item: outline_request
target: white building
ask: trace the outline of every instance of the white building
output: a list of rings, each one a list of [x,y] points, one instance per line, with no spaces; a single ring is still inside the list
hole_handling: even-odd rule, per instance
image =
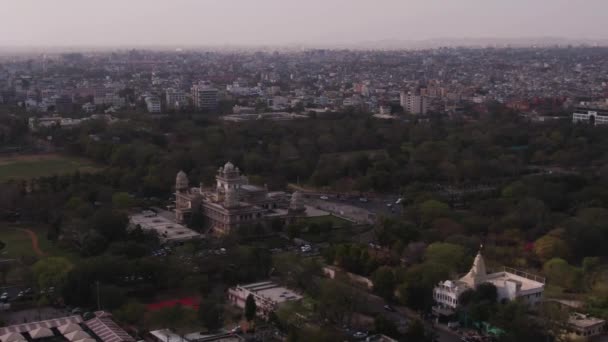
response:
[[[601,125],[608,124],[608,111],[603,111],[583,110],[577,109],[573,114],[573,123],[581,122],[586,123],[597,125]]]
[[[195,108],[198,109],[216,109],[218,105],[218,90],[214,88],[207,84],[200,83],[192,86],[192,96]]]
[[[297,301],[303,298],[302,296],[290,290],[269,281],[240,286],[240,285],[229,289],[228,294],[228,299],[235,305],[241,308],[245,307],[247,297],[251,294],[256,302],[257,311],[257,315],[264,318],[268,318],[268,316],[271,312],[275,311],[280,304],[291,301]]]
[[[160,99],[156,96],[147,96],[145,99],[146,107],[148,112],[151,113],[160,113],[161,111],[161,103]]]
[[[484,260],[480,251],[477,255],[469,272],[463,277],[457,280],[448,280],[440,282],[434,289],[433,294],[434,299],[438,306],[438,309],[456,309],[459,304],[459,298],[462,293],[470,289],[475,289],[480,285],[486,283],[490,283],[496,286],[498,294],[498,301],[520,299],[532,306],[537,305],[542,299],[544,289],[545,279],[530,274],[505,267],[502,272],[491,273],[487,273]]]
[[[416,95],[409,93],[403,92],[400,93],[400,103],[401,105],[407,113],[416,114],[426,114],[428,110],[428,100],[426,96]]]
[[[172,88],[168,88],[165,93],[166,105],[168,109],[173,110],[183,108],[187,106],[188,102],[187,96],[184,91]]]

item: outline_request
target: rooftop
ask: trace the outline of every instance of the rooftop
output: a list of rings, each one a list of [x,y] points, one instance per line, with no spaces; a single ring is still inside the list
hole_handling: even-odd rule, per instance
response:
[[[150,331],[150,334],[155,337],[160,341],[167,342],[187,342],[187,340],[181,336],[176,334],[168,329],[162,329],[160,330]]]
[[[106,342],[133,342],[136,340],[132,337],[112,320],[110,315],[102,311],[98,312],[95,312],[96,318],[86,321],[85,324],[94,334],[98,336],[101,341]]]
[[[298,300],[303,297],[291,290],[290,290],[272,282],[268,281],[266,282],[262,282],[241,286],[240,287],[247,290],[260,296],[268,299],[276,303],[282,303],[288,301]]]
[[[486,275],[485,281],[494,284],[498,288],[504,286],[505,282],[513,282],[519,285],[521,291],[533,290],[544,286],[544,283],[528,278],[514,274],[509,272],[504,271]]]
[[[177,242],[189,240],[202,237],[200,236],[202,235],[194,231],[165,217],[158,215],[154,212],[150,211],[145,211],[139,214],[130,215],[130,221],[132,225],[139,225],[144,230],[152,230],[156,231],[162,241],[167,242]]]
[[[75,315],[71,316],[30,323],[19,324],[0,328],[0,336],[9,333],[23,333],[32,331],[41,327],[48,328],[56,328],[63,325],[70,323],[78,324],[82,322],[82,317]]]
[[[573,326],[581,328],[585,328],[601,324],[605,324],[605,320],[592,317],[584,314],[578,313],[573,313],[570,317],[568,321],[569,324]]]

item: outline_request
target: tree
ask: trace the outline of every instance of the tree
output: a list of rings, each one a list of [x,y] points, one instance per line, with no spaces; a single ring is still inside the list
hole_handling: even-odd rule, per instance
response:
[[[377,315],[374,320],[374,328],[376,333],[383,334],[387,336],[396,338],[400,335],[397,327],[393,321],[389,319],[382,315]]]
[[[470,263],[465,250],[462,246],[456,245],[454,244],[437,242],[428,246],[425,253],[425,261],[446,266],[451,272],[458,272],[464,270]]]
[[[566,261],[560,258],[553,258],[545,263],[542,270],[552,284],[568,289],[573,290],[579,289],[581,284],[583,273],[580,269],[572,266]]]
[[[143,317],[146,311],[146,306],[135,300],[131,300],[125,304],[117,310],[115,311],[115,315],[119,321],[123,321],[131,324],[135,324],[139,322]]]
[[[50,287],[60,287],[66,279],[67,275],[73,267],[72,263],[67,259],[63,257],[50,257],[37,261],[33,266],[33,272],[37,282],[38,287],[42,289]]]
[[[392,269],[387,266],[383,266],[376,270],[372,276],[374,287],[374,291],[379,295],[385,299],[390,300],[393,296],[396,284],[395,276]]]
[[[252,294],[249,294],[249,295],[246,299],[244,312],[245,314],[246,319],[250,322],[254,320],[256,316],[257,309],[257,305],[255,301],[255,299]]]
[[[211,332],[215,332],[223,326],[223,312],[221,304],[217,300],[213,298],[208,298],[208,300],[203,302],[199,305],[198,316],[201,323]]]
[[[300,235],[301,229],[300,225],[299,225],[295,223],[290,223],[286,228],[286,232],[287,236],[291,239],[298,237]]]
[[[112,195],[112,204],[113,208],[121,210],[125,210],[129,209],[135,205],[135,201],[133,199],[128,193],[124,192],[119,192]]]
[[[541,260],[541,261],[545,262],[553,258],[566,258],[570,255],[568,244],[564,241],[558,236],[549,233],[536,241],[534,245],[534,250],[537,255]]]
[[[126,230],[128,223],[128,218],[126,214],[107,209],[103,209],[96,212],[91,221],[92,228],[98,231],[109,241],[114,241],[123,238],[126,234]]]
[[[449,215],[449,206],[442,202],[435,200],[427,200],[419,205],[419,209],[421,217],[423,223],[430,223],[433,219]]]
[[[434,339],[431,333],[426,331],[425,327],[422,321],[415,319],[410,323],[404,336],[404,340],[407,341],[431,342]]]

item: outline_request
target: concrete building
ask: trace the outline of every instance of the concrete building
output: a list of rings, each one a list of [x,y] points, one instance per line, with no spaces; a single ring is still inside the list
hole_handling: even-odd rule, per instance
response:
[[[434,309],[436,312],[449,311],[456,309],[459,305],[459,298],[462,293],[470,289],[475,289],[480,285],[486,283],[490,283],[496,286],[498,294],[498,301],[519,299],[531,306],[535,306],[542,300],[545,282],[544,278],[538,277],[530,274],[505,267],[502,272],[487,273],[484,260],[480,250],[477,255],[469,272],[461,278],[457,280],[448,280],[440,282],[434,289],[433,294],[434,299],[437,305]]]
[[[212,87],[208,84],[203,83],[199,83],[192,87],[192,96],[194,105],[196,109],[203,110],[212,110],[217,108],[218,104],[218,90]]]
[[[166,105],[168,110],[175,110],[183,108],[188,105],[188,99],[186,94],[184,91],[172,88],[168,88],[165,93]]]
[[[158,235],[161,241],[165,243],[174,243],[187,241],[189,240],[201,238],[201,234],[198,233],[182,225],[172,221],[152,211],[143,211],[142,213],[129,216],[130,224],[130,228],[133,229],[139,226],[143,231],[155,231]]]
[[[161,103],[160,99],[156,96],[147,96],[145,99],[146,107],[148,112],[151,113],[160,113],[161,111]]]
[[[577,108],[573,114],[573,123],[577,123],[579,122],[591,124],[596,125],[603,125],[608,124],[608,110],[592,110],[581,108]]]
[[[568,321],[568,325],[573,334],[579,337],[590,338],[602,334],[606,332],[606,321],[602,319],[595,318],[584,314],[578,313],[574,313],[570,315]]]
[[[176,207],[175,212],[177,222],[184,222],[193,211],[200,210],[206,219],[206,223],[212,233],[220,235],[226,234],[236,229],[257,224],[263,224],[272,219],[286,219],[290,214],[288,209],[290,198],[285,192],[268,192],[265,188],[249,184],[247,177],[242,175],[239,168],[228,162],[218,169],[215,186],[206,188],[201,185],[190,189],[188,177],[183,171],[179,172],[176,178]]]
[[[256,303],[257,311],[257,316],[267,319],[269,314],[274,311],[283,303],[293,301],[297,301],[303,298],[302,296],[286,288],[269,281],[246,285],[239,285],[228,290],[228,299],[236,306],[240,308],[244,308],[248,296],[252,295]]]
[[[419,114],[423,115],[427,113],[428,109],[428,100],[426,96],[416,95],[402,91],[400,94],[400,105],[404,108],[405,112],[418,115]]]

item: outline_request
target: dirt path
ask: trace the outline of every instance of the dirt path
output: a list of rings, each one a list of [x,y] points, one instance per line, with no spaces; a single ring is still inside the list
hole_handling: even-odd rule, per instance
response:
[[[41,257],[46,255],[40,248],[37,234],[33,231],[29,229],[23,229],[19,228],[18,230],[22,231],[28,234],[31,240],[32,246],[33,251],[37,254],[36,255]]]

